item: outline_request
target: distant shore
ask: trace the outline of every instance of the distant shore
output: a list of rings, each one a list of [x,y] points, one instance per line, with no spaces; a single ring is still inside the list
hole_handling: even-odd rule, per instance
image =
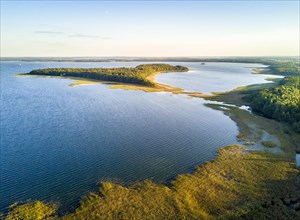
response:
[[[285,60],[290,61],[299,59],[295,56],[281,57],[238,57],[2,57],[0,61],[11,61],[34,62],[224,62],[247,63],[261,63],[266,64],[270,62],[273,62],[277,60]]]

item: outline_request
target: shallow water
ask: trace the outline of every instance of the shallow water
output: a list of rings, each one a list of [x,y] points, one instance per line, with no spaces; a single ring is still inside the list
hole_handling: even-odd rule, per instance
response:
[[[300,154],[296,154],[295,159],[296,163],[296,167],[300,167]]]
[[[73,87],[68,86],[73,80],[67,79],[32,77],[17,77],[15,73],[25,73],[37,68],[54,67],[110,67],[135,66],[141,63],[127,62],[77,63],[72,62],[1,62],[1,195],[1,212],[13,202],[34,199],[59,201],[63,210],[78,203],[80,197],[97,188],[96,182],[104,178],[116,178],[125,183],[148,178],[158,182],[166,182],[180,173],[192,172],[195,165],[214,159],[218,147],[236,143],[238,129],[235,123],[221,112],[204,106],[205,100],[197,98],[192,99],[184,95],[173,95],[169,93],[147,93],[140,91],[130,91],[109,89],[107,85],[88,85]],[[227,90],[241,85],[261,82],[261,76],[251,74],[250,64],[234,64],[212,63],[202,66],[198,63],[172,63],[185,65],[192,69],[192,73],[167,73],[156,76],[158,81],[185,88],[186,90],[207,92]],[[243,80],[244,76],[257,78],[257,81]],[[242,80],[236,80],[232,84],[232,78]]]

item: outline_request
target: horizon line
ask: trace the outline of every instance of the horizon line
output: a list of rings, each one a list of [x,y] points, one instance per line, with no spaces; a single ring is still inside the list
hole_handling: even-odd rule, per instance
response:
[[[3,58],[214,58],[229,57],[227,58],[233,57],[231,58],[238,57],[248,57],[246,58],[253,57],[300,57],[300,54],[296,55],[217,55],[197,56],[116,56],[118,55],[114,56],[0,56],[0,60]]]

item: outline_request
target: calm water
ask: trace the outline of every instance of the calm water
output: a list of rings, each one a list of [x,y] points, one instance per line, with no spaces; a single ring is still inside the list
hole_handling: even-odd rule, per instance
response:
[[[189,63],[188,65],[191,71],[183,73],[169,73],[161,74],[156,76],[157,81],[178,87],[183,88],[187,91],[194,92],[202,92],[206,93],[217,92],[223,92],[231,90],[236,88],[236,87],[260,83],[264,83],[267,81],[265,79],[269,77],[276,78],[281,78],[281,76],[268,75],[262,74],[250,74],[253,70],[253,68],[257,68],[266,67],[266,66],[259,64],[251,64],[229,63],[224,63],[220,62],[216,63],[212,62],[208,62],[203,65],[199,63]],[[180,63],[180,65],[185,65],[185,63]]]
[[[295,158],[296,160],[296,167],[300,167],[300,154],[296,154]]]
[[[213,159],[218,148],[230,144],[236,143],[237,127],[235,123],[221,112],[205,107],[202,99],[191,99],[184,95],[172,95],[168,93],[147,93],[139,91],[110,90],[107,85],[88,85],[68,87],[72,80],[66,79],[31,77],[16,77],[15,73],[25,73],[37,68],[54,67],[102,67],[135,66],[140,63],[124,62],[80,63],[54,62],[1,62],[1,155],[1,210],[16,201],[24,201],[28,199],[54,200],[60,202],[63,211],[71,205],[76,205],[81,196],[97,188],[97,182],[104,178],[116,178],[125,183],[148,178],[158,182],[166,182],[180,173],[191,172],[196,165]],[[185,88],[186,90],[207,92],[227,90],[246,84],[262,82],[264,76],[250,75],[252,64],[236,64],[212,63],[202,66],[198,63],[180,63],[191,68],[191,73],[168,73],[157,76],[158,81]]]

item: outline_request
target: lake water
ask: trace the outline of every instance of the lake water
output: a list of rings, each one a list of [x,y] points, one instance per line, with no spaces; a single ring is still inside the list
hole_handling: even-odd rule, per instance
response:
[[[300,154],[298,154],[300,153],[296,154],[295,159],[296,163],[296,167],[298,167],[299,169],[300,165]]]
[[[219,92],[223,92],[232,90],[240,86],[244,86],[252,84],[265,83],[267,78],[281,78],[281,76],[268,75],[264,74],[250,74],[253,70],[253,68],[261,68],[266,66],[259,64],[251,64],[229,63],[224,63],[220,62],[218,63],[208,62],[204,65],[200,65],[200,63],[196,62],[194,63],[189,63],[188,66],[190,70],[189,72],[179,73],[169,73],[161,74],[156,76],[157,81],[177,87],[183,88],[187,91],[192,92],[201,92],[206,93]],[[185,65],[185,63],[178,63],[181,65]]]
[[[6,207],[16,201],[35,199],[60,202],[63,211],[73,205],[77,205],[80,197],[97,188],[97,182],[102,179],[115,178],[126,184],[131,182],[148,178],[158,182],[167,182],[180,173],[192,172],[196,165],[214,158],[219,147],[237,143],[236,138],[238,129],[235,123],[221,112],[203,106],[207,102],[198,98],[192,99],[185,95],[173,95],[169,93],[151,93],[110,89],[107,85],[86,85],[74,87],[67,86],[73,81],[68,79],[33,77],[16,77],[16,73],[26,73],[36,68],[57,67],[110,67],[135,66],[141,63],[127,62],[77,63],[73,62],[7,62],[1,62],[1,189],[0,193],[1,203],[0,211],[5,211]],[[188,91],[212,92],[229,90],[242,85],[264,82],[265,76],[251,74],[251,67],[260,65],[227,63],[207,63],[203,66],[199,63],[171,63],[188,66],[192,71],[187,73],[165,73],[156,77],[159,82],[166,83],[183,88]]]

